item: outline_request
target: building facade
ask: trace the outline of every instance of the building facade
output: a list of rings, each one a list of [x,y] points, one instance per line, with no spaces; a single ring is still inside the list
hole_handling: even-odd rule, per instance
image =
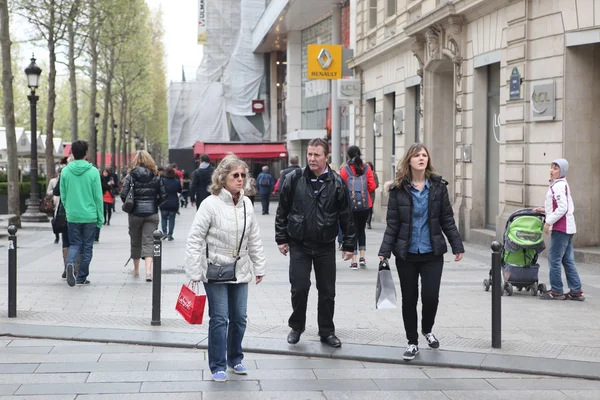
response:
[[[357,0],[356,54],[350,65],[363,82],[362,99],[356,109],[356,141],[374,161],[382,183],[393,179],[396,164],[411,144],[421,141],[429,148],[434,166],[446,180],[461,233],[468,241],[489,245],[490,241],[501,237],[508,216],[518,208],[543,205],[549,178],[549,165],[556,158],[567,158],[570,163],[569,181],[575,202],[578,232],[574,244],[579,247],[597,246],[600,241],[600,207],[593,207],[594,200],[600,196],[600,185],[590,178],[600,168],[600,113],[594,112],[600,105],[600,1],[584,0],[459,0],[451,1],[427,0]],[[376,215],[383,219],[387,206],[387,196],[377,196]]]

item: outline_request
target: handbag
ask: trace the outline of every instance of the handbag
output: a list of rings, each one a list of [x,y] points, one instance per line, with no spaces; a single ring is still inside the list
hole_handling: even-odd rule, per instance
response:
[[[179,312],[186,321],[191,324],[202,324],[206,300],[206,295],[202,294],[196,294],[197,288],[197,283],[192,281],[187,285],[182,285],[177,301],[175,309]]]
[[[48,195],[44,197],[44,199],[40,202],[39,207],[39,211],[43,213],[49,214],[54,212],[54,208],[53,195]]]
[[[122,206],[122,210],[127,213],[132,213],[135,204],[134,191],[134,185],[133,180],[130,176],[130,186],[124,202]]]
[[[244,202],[244,225],[242,234],[240,242],[237,250],[236,257],[234,262],[223,265],[219,265],[213,264],[208,261],[208,242],[206,248],[206,256],[208,265],[207,269],[206,276],[208,283],[212,283],[235,282],[237,279],[235,273],[235,269],[237,262],[240,258],[239,256],[244,237],[246,226],[246,205],[244,200],[242,199]]]
[[[396,290],[393,279],[388,260],[385,259],[380,262],[377,279],[376,292],[376,309],[386,309],[397,308],[397,299]]]
[[[66,215],[66,211],[63,205],[61,200],[59,202],[55,216],[52,218],[51,223],[54,234],[58,234],[63,233],[67,225]]]

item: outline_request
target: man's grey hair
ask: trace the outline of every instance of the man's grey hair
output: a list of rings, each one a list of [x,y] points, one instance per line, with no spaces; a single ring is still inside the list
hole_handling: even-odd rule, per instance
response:
[[[262,171],[267,172],[269,171],[269,167],[267,166],[263,166],[262,169]]]
[[[291,165],[298,165],[299,163],[299,157],[296,155],[292,155],[289,160]]]

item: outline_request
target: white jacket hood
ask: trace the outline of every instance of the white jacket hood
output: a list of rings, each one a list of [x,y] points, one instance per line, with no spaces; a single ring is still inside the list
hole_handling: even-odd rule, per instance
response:
[[[239,201],[235,206],[231,193],[224,189],[217,195],[211,195],[202,202],[196,214],[188,235],[184,265],[187,275],[191,280],[207,282],[206,271],[208,263],[206,257],[206,248],[208,244],[208,257],[210,262],[217,265],[223,265],[234,262],[244,226],[244,203],[246,207],[246,228],[238,260],[236,266],[236,283],[247,283],[251,281],[253,276],[265,276],[266,262],[258,224],[254,214],[254,208],[250,200],[241,192]]]

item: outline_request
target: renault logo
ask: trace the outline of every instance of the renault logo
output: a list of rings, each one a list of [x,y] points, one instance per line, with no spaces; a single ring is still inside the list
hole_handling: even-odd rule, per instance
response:
[[[322,69],[328,69],[331,65],[333,61],[333,58],[331,54],[328,49],[324,48],[322,48],[317,58],[318,61]]]

